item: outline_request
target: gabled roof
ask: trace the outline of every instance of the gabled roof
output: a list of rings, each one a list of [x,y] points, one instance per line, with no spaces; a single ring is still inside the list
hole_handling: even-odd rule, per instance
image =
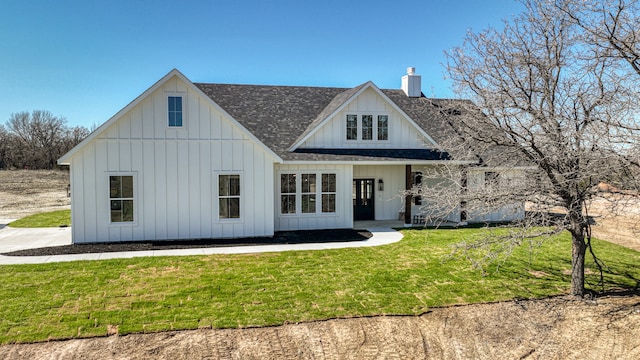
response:
[[[400,108],[392,101],[372,82],[369,81],[355,88],[347,90],[336,96],[309,126],[305,132],[293,143],[289,150],[294,151],[315,132],[319,130],[323,124],[329,121],[332,116],[344,108],[360,94],[367,89],[371,89],[391,105],[397,111],[404,117],[406,121],[412,125],[416,131],[422,135],[428,141],[437,146],[437,143],[419,126]]]
[[[56,162],[61,165],[69,165],[72,156],[87,144],[94,140],[100,134],[120,119],[148,96],[154,92],[172,78],[177,77],[181,80],[191,89],[197,92],[200,91],[189,79],[175,68],[168,73],[117,113],[96,129],[86,138],[65,154]],[[280,157],[268,147],[254,136],[254,133],[249,131],[232,117],[228,116],[232,123],[243,131],[248,137],[254,141],[278,161],[283,161]],[[209,103],[224,114],[228,115],[228,113],[216,103],[212,101]],[[206,99],[210,99],[208,96],[202,96]]]
[[[336,151],[305,149],[292,149],[294,145],[309,135],[332,114],[339,110],[351,99],[366,88],[375,89],[414,124],[419,132],[437,144],[439,140],[455,136],[450,127],[446,127],[442,116],[437,109],[433,109],[432,100],[424,97],[414,98],[407,97],[402,90],[377,89],[372,83],[368,82],[352,88],[250,85],[194,83],[200,90],[223,108],[234,118],[285,161],[379,161],[416,160],[416,154],[425,155],[421,160],[451,159],[475,162],[479,159],[455,159],[443,149],[434,149],[427,157],[426,153],[415,150],[415,154],[409,155],[408,148],[366,153],[355,153],[347,151]],[[435,156],[436,152],[443,155]]]
[[[450,123],[456,118],[443,113],[443,108],[464,107],[469,105],[469,101],[426,98],[422,93],[420,97],[408,97],[402,90],[380,89],[370,81],[353,88],[247,85],[193,83],[177,70],[173,70],[166,75],[93,132],[84,140],[58,160],[58,164],[69,164],[72,156],[175,75],[190,88],[210,100],[210,104],[222,112],[251,139],[257,143],[278,162],[304,162],[308,161],[341,162],[367,161],[372,162],[396,162],[404,160],[431,162],[438,161],[491,164],[490,157],[505,157],[499,153],[467,155],[442,148],[441,144],[449,143],[453,139],[466,146],[466,142]],[[298,147],[337,112],[341,110],[366,89],[372,89],[402,115],[424,138],[436,145],[434,149],[311,149]]]
[[[347,104],[349,100],[353,98],[363,91],[369,83],[369,82],[360,85],[354,88],[348,89],[336,95],[332,100],[318,115],[313,122],[311,122],[307,128],[296,140],[290,148],[290,150],[295,150],[297,144],[302,142],[315,131],[320,128],[321,124],[331,117],[331,115],[343,108]]]

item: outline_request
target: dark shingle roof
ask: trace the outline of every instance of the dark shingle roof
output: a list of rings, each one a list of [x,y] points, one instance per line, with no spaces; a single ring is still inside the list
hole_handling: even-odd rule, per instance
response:
[[[430,149],[387,149],[383,150],[345,149],[301,149],[291,152],[289,148],[313,129],[360,90],[366,83],[354,88],[246,85],[195,83],[195,85],[281,158],[286,161],[340,161],[385,160],[435,160],[464,159],[457,154]],[[443,104],[451,104],[452,100],[430,99],[423,96],[416,98],[407,97],[402,90],[380,90],[438,143],[442,143],[458,136],[449,123],[451,117],[442,116],[441,112]],[[478,157],[469,158],[464,156],[466,160],[479,160]]]

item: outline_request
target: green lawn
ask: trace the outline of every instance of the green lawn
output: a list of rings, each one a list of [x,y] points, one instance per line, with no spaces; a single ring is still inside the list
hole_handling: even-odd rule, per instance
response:
[[[71,219],[70,210],[58,210],[60,211],[55,211],[36,214],[24,217],[9,224],[10,227],[21,228],[41,228],[48,227],[71,226]]]
[[[390,314],[420,314],[432,307],[523,298],[535,298],[567,293],[569,286],[570,242],[567,234],[548,241],[531,257],[528,248],[520,248],[498,268],[488,268],[485,275],[471,268],[466,260],[450,258],[451,245],[484,229],[462,229],[457,230],[404,230],[405,238],[397,243],[382,247],[237,255],[143,258],[28,265],[0,266],[0,343],[43,341],[57,339],[106,335],[108,325],[117,325],[120,334],[206,327],[218,328],[259,326],[334,318]],[[608,266],[607,289],[635,288],[640,278],[640,253],[608,243],[594,240],[595,248]],[[598,281],[594,271],[586,277],[591,285]]]

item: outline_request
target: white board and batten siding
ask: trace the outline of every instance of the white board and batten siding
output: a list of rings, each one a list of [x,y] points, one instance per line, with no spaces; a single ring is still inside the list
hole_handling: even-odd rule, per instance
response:
[[[374,195],[375,199],[374,204],[374,208],[375,220],[398,220],[400,210],[404,211],[403,206],[402,192],[405,190],[405,165],[357,165],[353,167],[353,173],[354,179],[374,179]],[[379,180],[383,180],[384,188],[381,192],[379,189]]]
[[[302,144],[300,148],[379,148],[396,149],[401,148],[405,149],[410,148],[418,149],[433,145],[418,132],[415,127],[409,122],[385,99],[373,90],[369,88],[347,104],[347,106],[332,117],[316,132]],[[374,130],[373,134],[374,140],[346,140],[346,118],[348,114],[358,115],[358,139],[362,139],[361,115],[373,115]],[[377,115],[388,115],[388,140],[377,140]]]
[[[208,100],[182,82],[178,77],[173,77],[124,114],[71,158],[73,237],[74,243],[123,241],[152,239],[157,240],[270,236],[274,233],[273,214],[273,157],[251,139]],[[134,223],[110,223],[109,175],[134,175]],[[218,219],[218,174],[239,174],[241,183],[240,198],[240,219]],[[167,122],[167,96],[183,95],[183,128],[169,128]]]
[[[275,231],[305,230],[324,229],[349,228],[353,228],[352,183],[352,165],[336,164],[301,165],[289,164],[276,164],[274,172],[272,194],[274,194]],[[299,174],[336,174],[336,209],[335,213],[322,213],[318,206],[316,213],[301,213],[300,204],[300,193],[297,194],[297,210],[295,214],[282,214],[280,207],[280,198],[281,194],[280,187],[280,174]]]

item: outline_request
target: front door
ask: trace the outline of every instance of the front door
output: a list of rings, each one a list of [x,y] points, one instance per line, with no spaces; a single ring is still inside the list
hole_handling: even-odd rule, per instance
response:
[[[375,220],[374,207],[374,189],[375,179],[353,179],[353,206],[354,220]]]

